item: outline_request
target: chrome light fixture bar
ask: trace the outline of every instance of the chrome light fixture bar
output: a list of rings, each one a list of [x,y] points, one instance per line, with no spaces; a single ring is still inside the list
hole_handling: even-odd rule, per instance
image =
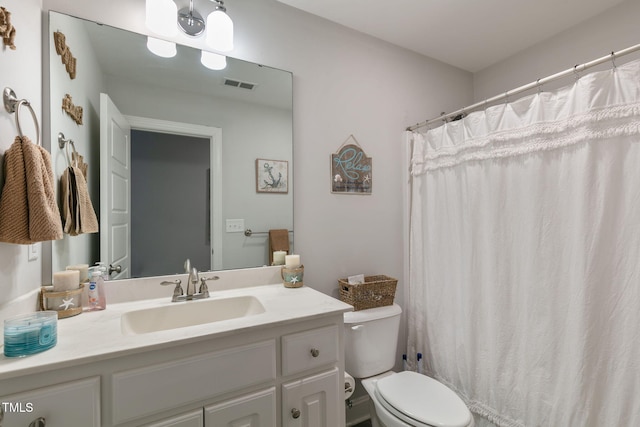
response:
[[[205,22],[201,15],[194,8],[194,0],[190,0],[189,7],[182,8],[178,12],[178,27],[186,34],[193,37],[200,36],[205,30]]]

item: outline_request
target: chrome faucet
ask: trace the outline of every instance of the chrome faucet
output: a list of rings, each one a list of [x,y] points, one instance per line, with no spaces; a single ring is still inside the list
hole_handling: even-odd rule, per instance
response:
[[[209,298],[209,292],[206,281],[211,280],[218,280],[220,276],[214,276],[206,278],[204,277],[200,278],[197,269],[191,266],[190,260],[188,259],[184,263],[185,271],[188,275],[186,287],[186,295],[185,295],[182,287],[180,278],[174,281],[163,281],[159,284],[166,286],[167,285],[175,285],[175,286],[171,302],[186,301],[198,299]],[[200,286],[196,294],[196,287],[199,281],[200,282]]]
[[[187,269],[188,277],[186,287],[186,293],[187,297],[192,296],[196,293],[196,287],[199,281],[199,275],[197,270],[194,266],[189,268],[190,264],[188,259],[185,263],[185,269]]]

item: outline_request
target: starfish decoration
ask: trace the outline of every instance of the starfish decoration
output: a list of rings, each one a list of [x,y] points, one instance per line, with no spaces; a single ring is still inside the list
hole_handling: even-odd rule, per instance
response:
[[[63,297],[63,303],[58,306],[60,307],[64,307],[64,310],[66,310],[70,308],[70,306],[74,306],[75,305],[73,302],[73,298],[65,299]]]
[[[293,276],[295,277],[292,277],[290,283],[295,284],[299,281],[298,277],[297,276]]]
[[[371,178],[369,175],[366,175],[363,180],[363,183],[366,183],[370,182]]]

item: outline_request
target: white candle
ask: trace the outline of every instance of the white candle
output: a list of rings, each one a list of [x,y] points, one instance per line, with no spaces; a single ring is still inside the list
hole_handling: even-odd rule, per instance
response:
[[[78,265],[67,266],[65,270],[75,270],[79,271],[79,282],[82,283],[86,282],[88,279],[88,268],[89,268],[88,264],[80,264]]]
[[[57,292],[62,291],[78,289],[80,282],[80,274],[78,270],[70,270],[66,271],[55,272],[53,275],[53,290]]]
[[[288,268],[296,268],[300,266],[301,264],[300,259],[300,255],[287,255],[285,258],[285,266]]]
[[[285,261],[286,251],[274,251],[273,254],[273,265],[284,265]]]

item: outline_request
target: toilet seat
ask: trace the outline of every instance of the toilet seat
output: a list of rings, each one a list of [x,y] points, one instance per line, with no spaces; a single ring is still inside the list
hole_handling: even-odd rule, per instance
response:
[[[471,414],[462,400],[450,389],[441,383],[427,376],[408,371],[404,371],[379,379],[375,385],[375,392],[380,402],[387,410],[400,419],[412,425],[423,427],[467,427],[471,421]]]

